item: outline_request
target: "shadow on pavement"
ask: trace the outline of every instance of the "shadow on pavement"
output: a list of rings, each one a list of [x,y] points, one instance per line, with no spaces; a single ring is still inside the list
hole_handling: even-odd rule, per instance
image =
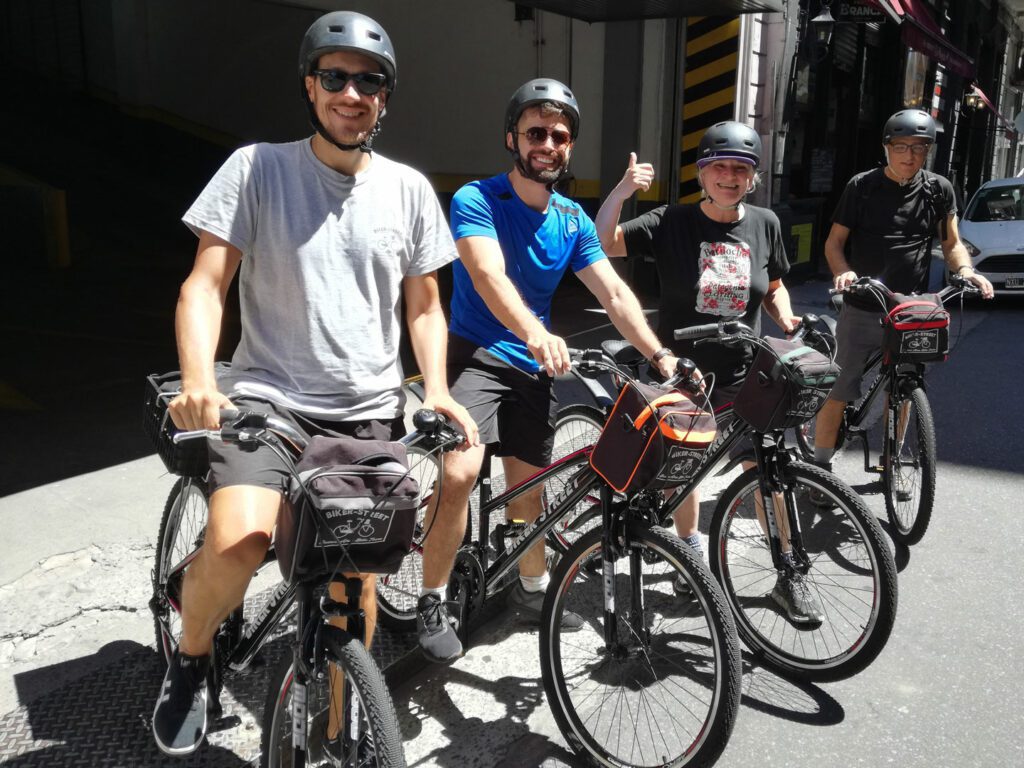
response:
[[[151,649],[129,642],[111,643],[121,655],[120,661],[94,669],[94,658],[78,659],[18,675],[15,682],[26,705],[0,719],[0,762],[13,768],[81,766],[130,768],[134,766],[182,766],[228,768],[249,765],[259,751],[259,728],[251,712],[260,715],[265,686],[265,668],[229,679],[229,693],[225,697],[226,723],[240,725],[217,732],[217,724],[211,724],[210,742],[188,759],[168,758],[158,751],[151,736],[150,717],[164,668],[163,660]],[[64,680],[77,678],[35,698],[29,698],[43,681]],[[109,656],[109,646],[95,656]],[[82,669],[93,670],[77,677]]]

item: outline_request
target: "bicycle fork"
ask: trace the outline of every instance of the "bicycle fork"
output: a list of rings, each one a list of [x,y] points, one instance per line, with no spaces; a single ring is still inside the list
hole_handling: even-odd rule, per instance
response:
[[[773,565],[777,572],[795,566],[797,570],[806,575],[810,568],[810,563],[802,544],[802,536],[796,509],[796,495],[792,484],[786,478],[786,469],[790,460],[789,452],[779,446],[778,442],[766,436],[757,436],[752,440],[758,472],[759,498],[755,498],[755,508],[759,521],[769,540]],[[792,563],[786,563],[783,557],[788,542]]]

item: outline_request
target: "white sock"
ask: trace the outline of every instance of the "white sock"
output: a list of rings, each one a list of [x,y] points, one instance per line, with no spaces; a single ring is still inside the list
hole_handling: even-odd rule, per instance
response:
[[[443,602],[446,598],[446,593],[447,587],[445,586],[434,588],[421,588],[419,596],[422,597],[430,593],[436,594]]]
[[[545,590],[550,580],[547,572],[542,575],[537,577],[532,577],[520,575],[520,581],[525,591],[533,593]]]

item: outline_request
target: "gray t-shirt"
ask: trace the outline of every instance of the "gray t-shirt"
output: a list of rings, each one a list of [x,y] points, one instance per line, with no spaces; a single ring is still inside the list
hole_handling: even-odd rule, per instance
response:
[[[196,234],[205,229],[241,250],[240,287],[242,335],[232,359],[232,371],[218,383],[223,392],[257,395],[310,415],[336,420],[389,419],[401,414],[403,373],[399,359],[401,327],[401,286],[403,277],[428,274],[457,258],[456,250],[437,198],[423,174],[374,153],[369,169],[351,178],[332,170],[315,158],[308,139],[286,144],[258,144],[235,150],[182,219]]]

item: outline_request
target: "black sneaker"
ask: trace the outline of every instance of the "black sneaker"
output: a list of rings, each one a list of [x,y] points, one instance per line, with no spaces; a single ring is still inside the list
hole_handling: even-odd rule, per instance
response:
[[[195,751],[203,741],[207,728],[207,694],[206,679],[210,656],[189,656],[176,651],[168,667],[153,714],[152,729],[155,741],[160,750],[169,755],[176,756],[186,755]]]
[[[813,628],[820,626],[824,620],[824,615],[817,601],[811,592],[804,575],[797,571],[787,568],[779,572],[776,584],[770,595],[771,599],[781,608],[790,622],[797,625]]]
[[[545,598],[545,591],[528,592],[522,585],[521,581],[517,581],[507,599],[508,606],[518,611],[520,615],[534,622],[539,623],[541,619],[543,603]],[[584,621],[581,616],[571,611],[566,610],[562,612],[561,623],[561,630],[565,632],[572,632],[580,630],[584,625]]]
[[[463,649],[457,634],[449,619],[445,602],[435,593],[429,593],[419,598],[417,606],[417,621],[418,641],[423,655],[429,660],[436,663],[450,663],[462,655]]]

